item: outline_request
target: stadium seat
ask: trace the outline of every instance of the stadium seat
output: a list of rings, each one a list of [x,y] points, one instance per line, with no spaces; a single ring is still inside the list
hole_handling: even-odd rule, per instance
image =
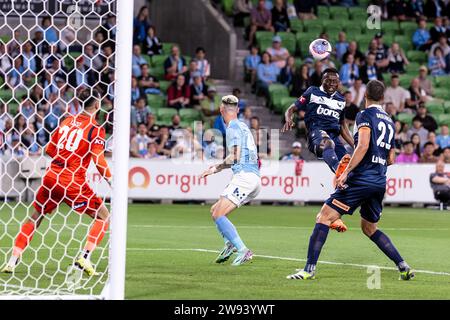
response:
[[[411,62],[407,65],[405,65],[405,69],[408,74],[414,74],[418,75],[419,71],[419,69],[422,64],[421,64],[417,62]]]
[[[444,113],[445,113],[443,102],[439,100],[432,100],[427,102],[426,101],[426,105],[428,112],[432,113],[434,115],[438,115]]]
[[[281,100],[281,104],[280,108],[275,112],[278,112],[282,114],[284,114],[287,109],[294,103],[296,99],[293,97],[286,97]]]
[[[152,110],[156,112],[159,109],[166,107],[166,99],[165,97],[161,95],[147,94],[147,103],[150,107]]]
[[[445,88],[450,89],[450,76],[438,76],[436,77],[435,78],[435,82],[437,86],[437,87],[441,88]]]
[[[269,95],[270,93],[279,92],[286,92],[287,94],[287,87],[281,84],[272,84],[268,86]]]
[[[330,14],[328,7],[329,6],[318,6],[318,15],[319,19],[323,20],[327,20],[331,19]]]
[[[412,121],[412,120],[414,116],[413,114],[405,113],[400,113],[397,115],[397,119],[400,121],[409,125],[411,125]]]
[[[441,114],[436,117],[437,119],[438,125],[449,125],[450,127],[450,114]]]
[[[368,15],[367,10],[367,6],[363,7],[349,7],[348,10],[350,19],[356,21],[363,21],[367,20]]]
[[[410,50],[406,52],[406,54],[407,58],[411,61],[421,63],[426,63],[427,61],[427,55],[425,52],[414,50]]]
[[[180,117],[182,121],[188,122],[192,122],[197,120],[201,120],[201,112],[195,109],[181,109],[179,112]]]
[[[7,106],[8,113],[12,115],[13,117],[18,113],[19,109],[19,104],[15,103],[8,103]]]
[[[173,115],[177,114],[177,110],[172,108],[161,108],[157,110],[157,117],[158,121],[171,121],[171,119],[173,116]]]
[[[12,98],[12,94],[11,90],[0,90],[0,102],[6,103],[8,101]]]
[[[292,56],[293,55],[294,55],[296,51],[296,39],[294,34],[290,32],[280,32],[276,34],[281,37],[282,41],[282,47],[286,48]]]
[[[437,99],[438,98],[445,100],[450,100],[450,91],[448,87],[447,88],[439,87],[434,89],[434,95]]]
[[[226,15],[231,17],[233,14],[233,10],[234,0],[222,0],[221,3],[223,10],[226,14]]]
[[[260,39],[259,46],[260,52],[264,52],[265,51],[272,46],[272,40],[266,39],[262,39],[261,41]]]
[[[400,85],[405,88],[408,89],[411,84],[412,79],[413,79],[417,76],[414,74],[401,74],[399,77],[400,81]]]
[[[316,39],[324,30],[324,28],[322,24],[320,25],[308,25],[310,24],[306,25],[306,32],[308,33],[315,34]]]
[[[283,99],[289,96],[288,92],[284,92],[280,91],[278,92],[274,92],[270,97],[270,107],[274,109],[274,110],[281,109]]]
[[[255,38],[257,43],[264,39],[272,41],[272,39],[274,35],[272,32],[268,31],[257,31],[255,34]]]
[[[394,37],[394,41],[398,43],[401,49],[405,52],[410,51],[408,50],[413,50],[413,46],[411,40],[408,36],[402,35],[395,35]]]
[[[450,114],[450,101],[446,101],[443,103],[444,111],[445,109],[445,113]]]
[[[402,34],[409,38],[411,40],[412,36],[417,29],[418,27],[416,23],[415,22],[405,21],[400,23],[400,29],[402,32]]]
[[[165,74],[165,71],[164,66],[157,66],[150,69],[150,74],[155,77],[159,80],[163,79]]]
[[[342,6],[330,6],[329,9],[330,14],[330,18],[334,20],[345,19],[345,20],[349,19],[349,14],[347,8]]]
[[[305,57],[309,55],[308,49],[309,45],[313,40],[317,38],[318,35],[309,33],[298,33],[296,34],[297,44],[297,50],[302,53],[302,56]]]
[[[162,48],[163,54],[168,55],[171,53],[171,48],[175,45],[179,47],[180,49],[180,53],[181,51],[181,50],[180,46],[176,43],[173,43],[170,42],[166,43],[162,43]]]
[[[169,56],[170,55],[164,54],[162,55],[155,55],[151,57],[151,66],[155,67],[159,66],[163,66],[165,61]]]
[[[167,93],[167,90],[169,86],[170,86],[172,82],[170,81],[166,81],[162,80],[164,81],[159,81],[160,89],[163,93]]]
[[[396,21],[383,21],[381,24],[381,28],[384,33],[384,36],[398,34],[400,31],[400,26],[398,22]]]
[[[299,32],[303,31],[303,24],[301,20],[297,18],[294,18],[290,20],[291,28],[291,30],[295,32]]]

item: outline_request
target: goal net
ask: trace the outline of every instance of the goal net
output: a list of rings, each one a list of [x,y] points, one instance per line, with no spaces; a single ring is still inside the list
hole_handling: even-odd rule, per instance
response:
[[[99,91],[100,109],[95,115],[95,120],[105,135],[105,155],[111,169],[117,165],[117,135],[130,130],[126,128],[126,113],[119,133],[117,125],[118,112],[116,106],[119,102],[116,93],[124,88],[117,87],[117,35],[121,26],[116,25],[117,8],[123,0],[49,0],[45,1],[23,0],[0,1],[0,197],[0,267],[4,267],[14,252],[18,235],[23,233],[23,226],[35,210],[36,195],[43,182],[43,177],[52,160],[45,152],[53,133],[59,130],[58,152],[77,152],[84,143],[87,148],[92,147],[92,133],[74,130],[65,132],[65,128],[60,127],[64,119],[81,113],[84,108],[79,94],[85,89]],[[113,222],[102,240],[89,257],[99,275],[87,276],[74,262],[89,240],[89,233],[96,220],[95,214],[86,209],[92,199],[82,188],[78,198],[71,195],[69,189],[58,190],[62,199],[67,199],[57,206],[51,214],[46,214],[40,226],[36,228],[32,237],[28,234],[24,235],[30,242],[22,253],[12,273],[0,273],[0,298],[108,298],[111,279],[111,243],[114,236],[122,231],[114,228],[115,207],[109,203],[112,198],[116,201],[112,189],[107,193],[97,194],[99,187],[106,182],[91,161],[86,178],[95,195],[101,198],[111,214]],[[73,175],[67,185],[80,184],[80,176],[74,164],[82,165],[83,160],[71,157],[70,164]],[[119,183],[113,170],[113,186]],[[133,1],[126,1],[129,11],[133,6]],[[131,51],[131,45],[122,51]],[[123,257],[116,264],[125,262]],[[123,271],[124,266],[120,266],[119,271]],[[124,297],[122,292],[117,297]]]

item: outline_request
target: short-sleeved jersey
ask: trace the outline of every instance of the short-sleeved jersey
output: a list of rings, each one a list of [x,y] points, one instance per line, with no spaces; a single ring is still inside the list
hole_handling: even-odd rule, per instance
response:
[[[305,117],[304,119],[306,127],[309,132],[316,130],[322,130],[328,132],[340,132],[340,125],[344,118],[345,99],[339,92],[329,95],[319,87],[312,86],[311,85],[295,103],[297,109],[305,112]]]
[[[358,130],[364,126],[371,129],[369,149],[360,163],[349,175],[348,181],[351,182],[367,185],[367,184],[385,187],[386,183],[387,161],[390,151],[394,146],[394,123],[388,114],[378,105],[373,105],[358,113],[356,119],[354,130],[354,135],[355,147],[358,142]]]
[[[69,117],[62,121],[60,125],[51,136],[51,139],[46,151],[53,159],[47,174],[56,178],[62,183],[83,182],[86,180],[86,171],[94,154],[103,154],[105,146],[105,132],[104,128],[99,126],[94,118],[82,113],[78,115]]]
[[[232,170],[234,174],[236,174],[242,171],[247,172],[252,172],[258,175],[260,175],[258,163],[258,159],[257,148],[252,134],[250,130],[247,125],[243,122],[237,119],[230,121],[226,129],[226,138],[227,148],[230,153],[233,151],[233,147],[236,146],[240,147],[240,158],[238,162],[232,165]]]

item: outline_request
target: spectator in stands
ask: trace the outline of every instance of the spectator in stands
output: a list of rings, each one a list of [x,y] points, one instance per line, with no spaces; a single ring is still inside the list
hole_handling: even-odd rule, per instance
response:
[[[282,46],[282,40],[280,36],[274,36],[272,40],[272,47],[268,48],[267,51],[270,55],[271,56],[271,60],[280,70],[285,67],[286,63],[286,59],[289,57],[289,53],[287,49],[283,47]]]
[[[167,157],[158,153],[158,146],[155,142],[151,142],[148,146],[148,151],[147,156],[146,154],[147,159],[164,159]]]
[[[141,65],[141,70],[140,72],[141,76],[137,78],[139,86],[145,95],[146,94],[161,94],[159,82],[157,78],[149,74],[149,65],[145,63]]]
[[[59,70],[60,66],[64,70],[65,66],[64,58],[60,52],[58,52],[58,48],[57,45],[51,45],[50,48],[50,52],[42,57],[43,63],[43,67],[47,68],[45,69],[50,69]],[[57,64],[54,64],[56,60]]]
[[[242,93],[240,89],[238,88],[233,88],[232,93],[232,95],[236,96],[238,99],[238,105],[239,111],[238,115],[246,108],[247,104],[247,102],[242,98],[241,97],[241,93]]]
[[[103,66],[103,62],[99,55],[99,53],[95,53],[94,50],[94,46],[90,43],[85,45],[83,52],[83,60],[86,67],[86,68],[91,69],[98,70],[102,68]]]
[[[357,65],[355,64],[354,60],[354,56],[350,53],[347,57],[346,63],[342,65],[339,74],[342,85],[346,86],[347,87],[351,87],[353,84],[356,78],[359,78],[359,69]]]
[[[293,76],[292,83],[292,88],[290,92],[290,96],[293,97],[300,97],[306,90],[311,84],[310,79],[308,73],[309,72],[307,64],[303,64],[300,68],[296,68],[296,70]]]
[[[426,130],[433,132],[437,130],[438,126],[434,118],[431,116],[427,114],[427,109],[426,107],[423,103],[419,105],[417,112],[417,114],[414,119],[419,119]]]
[[[160,40],[156,35],[156,31],[154,26],[150,26],[147,30],[147,34],[143,43],[143,49],[146,54],[150,56],[158,55],[162,54],[162,44]]]
[[[407,3],[403,0],[392,0],[387,3],[388,16],[390,20],[391,19],[395,21],[405,21],[406,19],[406,15],[408,12],[408,7]]]
[[[144,6],[140,8],[140,9],[137,16],[135,18],[133,22],[133,35],[134,43],[136,44],[140,44],[144,43],[147,33],[147,31],[151,24],[150,22],[149,15],[149,10],[147,6]]]
[[[416,18],[420,18],[424,16],[424,0],[411,0],[410,3],[410,14],[411,16]]]
[[[33,39],[31,40],[34,46],[34,47],[33,51],[41,57],[50,52],[50,44],[46,41],[44,39],[44,35],[43,31],[38,29],[35,33]]]
[[[18,56],[14,58],[13,67],[10,71],[7,76],[7,81],[8,85],[12,88],[16,88],[24,85],[25,77],[25,69],[24,69],[22,61],[23,61],[21,56]]]
[[[311,85],[314,86],[320,87],[322,82],[321,76],[322,78],[322,72],[323,68],[322,67],[323,65],[321,61],[320,60],[316,60],[314,63],[314,72],[311,74],[310,79]]]
[[[422,148],[421,147],[422,143],[421,142],[420,136],[416,133],[415,133],[411,135],[410,141],[412,142],[415,154],[419,157],[420,160]]]
[[[43,147],[48,143],[49,139],[49,133],[45,130],[44,123],[45,114],[43,110],[37,110],[32,123],[33,129],[36,135],[36,140],[38,144],[42,147]]]
[[[437,142],[441,149],[446,149],[444,148],[450,147],[450,142],[449,129],[447,125],[445,124],[441,125],[439,136],[438,134],[437,138]]]
[[[116,36],[116,18],[115,14],[110,13],[106,16],[106,20],[99,29],[98,31],[102,32],[105,39],[108,39],[115,40]]]
[[[292,145],[292,147],[291,152],[281,157],[280,161],[282,161],[303,160],[305,160],[304,159],[301,154],[302,150],[302,146],[301,142],[295,141]]]
[[[197,61],[195,60],[191,60],[189,64],[189,68],[188,69],[184,74],[186,82],[187,83],[190,85],[192,85],[194,80],[193,76],[199,73],[197,70]]]
[[[245,18],[250,17],[250,14],[253,7],[253,3],[252,0],[235,0],[233,6],[233,11],[234,25],[237,26],[243,26]]]
[[[190,95],[190,100],[192,105],[200,105],[202,101],[206,99],[207,97],[207,92],[208,86],[203,82],[201,74],[197,72],[197,73],[193,75],[193,84],[191,84],[190,89],[191,97]]]
[[[147,60],[142,56],[141,47],[141,46],[137,44],[133,46],[132,65],[132,72],[133,76],[138,77],[142,76],[141,75],[141,67],[143,64],[147,64]]]
[[[174,114],[171,119],[171,124],[169,127],[169,133],[172,135],[174,131],[182,129],[181,123],[181,119],[179,115],[178,114]]]
[[[168,105],[170,107],[175,108],[178,110],[189,107],[190,101],[190,88],[188,84],[186,84],[184,75],[180,74],[168,89],[167,93]]]
[[[443,26],[443,21],[441,17],[436,17],[434,20],[434,24],[432,28],[431,26],[430,32],[430,36],[432,43],[435,43],[439,41],[439,37],[446,34],[446,29],[444,25]]]
[[[164,155],[168,157],[170,157],[171,153],[171,149],[175,146],[176,142],[175,139],[171,139],[169,132],[169,128],[166,126],[161,126],[159,132],[158,136],[155,142],[157,143],[158,147],[157,146],[158,152],[158,153]]]
[[[404,73],[405,71],[405,65],[409,65],[409,61],[404,53],[403,49],[401,49],[398,43],[394,42],[393,42],[389,51],[387,59],[388,59],[388,71],[391,73],[397,73],[395,74]]]
[[[364,54],[358,49],[358,45],[356,41],[350,41],[347,51],[342,57],[341,61],[343,62],[341,63],[346,63],[348,54],[352,54],[353,55],[355,63],[359,65],[361,65],[365,58]]]
[[[272,17],[272,23],[276,32],[290,32],[290,20],[288,16],[287,10],[283,0],[275,0],[275,4],[272,9],[271,11]]]
[[[318,0],[294,0],[294,5],[298,15],[301,20],[307,20],[316,19],[318,10],[317,9],[318,4]]]
[[[267,52],[262,53],[262,62],[258,65],[257,74],[257,84],[256,82],[257,93],[261,93],[268,97],[268,89],[269,85],[277,82],[277,78],[280,72],[280,70],[275,63],[272,63],[272,59],[270,54]]]
[[[131,103],[134,104],[136,100],[143,96],[143,94],[141,88],[139,87],[137,78],[133,76],[132,78],[131,91]]]
[[[293,56],[289,56],[287,59],[286,63],[284,68],[282,68],[279,76],[279,82],[287,87],[290,87],[292,83],[294,74],[296,72],[295,59]]]
[[[139,123],[138,125],[137,134],[131,139],[130,146],[130,156],[136,158],[147,158],[148,152],[148,145],[151,141],[150,137],[147,134],[148,129],[145,123]]]
[[[432,82],[430,80],[427,76],[428,75],[428,71],[427,67],[422,65],[419,69],[419,76],[416,78],[419,80],[419,84],[420,88],[424,90],[426,94],[426,95],[431,97],[433,94]]]
[[[435,150],[433,154],[436,156],[439,156],[442,152],[442,150],[437,142],[437,136],[435,132],[431,131],[429,131],[427,139],[427,142],[429,142],[433,144]]]
[[[397,112],[403,112],[405,108],[405,103],[407,98],[409,98],[409,93],[407,90],[400,86],[399,76],[395,74],[394,73],[391,77],[391,82],[390,86],[388,86],[385,92],[385,101],[388,102],[392,102],[397,110]]]
[[[335,51],[336,59],[340,61],[344,61],[342,59],[345,53],[348,51],[349,45],[348,41],[346,39],[346,33],[342,31],[338,33],[338,40],[335,45]]]
[[[256,8],[253,8],[251,12],[251,23],[249,35],[249,39],[250,43],[255,44],[255,33],[258,31],[268,31],[273,32],[275,31],[272,24],[272,15],[270,11],[265,7],[265,0],[259,0]]]
[[[429,49],[433,42],[431,38],[430,33],[426,28],[427,27],[426,23],[426,19],[423,17],[419,19],[418,24],[418,29],[414,32],[412,40],[414,45],[415,49],[423,51],[429,50]]]
[[[207,91],[207,98],[205,99],[201,102],[201,109],[204,116],[207,117],[208,121],[212,121],[213,117],[217,116],[220,112],[219,113],[220,104],[220,100],[216,99],[217,94],[217,90],[214,86],[210,86]]]
[[[394,121],[396,119],[398,112],[396,108],[393,104],[393,103],[388,101],[388,102],[385,103],[384,108],[386,112],[391,118]]]
[[[359,110],[358,106],[353,103],[352,100],[352,95],[350,91],[346,91],[344,94],[345,102],[344,114],[344,118],[347,123],[349,127],[353,126],[355,122],[356,116],[359,111]]]
[[[94,83],[92,72],[88,70],[87,69],[84,63],[83,56],[81,56],[76,59],[75,66],[75,68],[69,73],[68,78],[69,83],[72,88],[86,88],[92,86]]]
[[[421,163],[435,163],[438,161],[438,157],[434,156],[434,150],[435,152],[434,144],[431,142],[426,142],[424,145],[424,147],[422,155],[419,161]]]
[[[0,39],[0,79],[1,77],[4,81],[6,78],[6,74],[12,67],[12,61],[8,54],[7,53],[5,44]]]
[[[23,62],[23,66],[25,70],[29,70],[27,72],[31,71],[32,74],[35,74],[37,70],[37,58],[38,58],[32,50],[33,46],[31,42],[29,41],[28,41],[24,43],[22,51]]]
[[[24,116],[27,120],[33,117],[34,113],[35,115],[36,108],[32,100],[27,97],[27,95],[23,95],[21,99],[20,112],[20,114]]]
[[[428,63],[428,68],[430,69],[432,77],[433,76],[441,76],[446,74],[445,70],[446,70],[447,66],[443,55],[442,49],[439,47],[435,47],[433,54],[429,56]]]
[[[174,45],[171,49],[171,55],[166,59],[164,63],[165,75],[165,79],[168,80],[172,80],[176,79],[178,75],[185,73],[187,70],[185,58],[180,55],[180,51],[178,46]]]
[[[151,108],[147,105],[146,104],[146,100],[144,97],[140,97],[142,98],[137,99],[135,105],[131,106],[131,125],[134,130],[136,130],[138,125],[138,124],[142,123],[146,125],[148,124],[148,115],[152,113]]]
[[[349,88],[349,90],[351,94],[352,99],[352,103],[356,105],[358,108],[362,106],[362,102],[363,102],[366,90],[366,86],[363,82],[361,78],[356,78],[353,86]]]
[[[54,24],[53,24],[50,16],[44,16],[41,22],[41,26],[44,32],[44,38],[48,43],[53,44],[57,42],[58,40],[58,34],[54,27],[53,28]]]
[[[251,120],[251,124],[250,128],[254,138],[258,153],[258,157],[261,159],[265,159],[269,157],[270,155],[270,146],[269,141],[270,141],[268,132],[267,130],[260,127],[260,120],[257,116],[253,116]]]
[[[420,140],[420,148],[421,146],[421,149],[427,140],[428,132],[429,131],[424,128],[420,119],[416,118],[413,119],[412,127],[407,131],[407,135],[408,139],[414,142],[413,139],[413,135],[416,134],[419,136]]]
[[[400,154],[402,147],[406,141],[408,141],[406,134],[404,131],[405,126],[401,121],[397,120],[393,123],[395,124],[394,142],[395,150],[397,155]]]
[[[420,84],[419,79],[415,78],[411,80],[411,84],[408,90],[409,94],[407,98],[406,99],[405,107],[413,111],[413,113],[417,112],[418,109],[420,105],[424,105],[422,106],[425,107],[424,104],[428,101],[428,97],[423,89],[420,88]],[[426,107],[425,109],[425,115],[426,113]]]
[[[383,76],[381,72],[381,69],[379,69],[375,62],[375,56],[372,52],[367,55],[366,63],[363,67],[362,65],[360,72],[362,81],[366,84],[367,83],[371,80],[378,80],[383,81]]]
[[[5,121],[9,116],[7,112],[6,111],[6,107],[4,103],[2,102],[0,102],[0,131],[4,131],[5,125]]]
[[[204,48],[199,46],[196,50],[195,60],[197,61],[197,70],[201,75],[204,81],[207,81],[211,74],[210,65],[207,59],[206,58],[206,52]]]
[[[438,161],[436,164],[436,171],[430,174],[430,183],[435,199],[443,203],[445,209],[450,199],[450,180],[447,173],[445,171],[445,163],[442,161]]]
[[[446,148],[442,151],[441,157],[442,161],[444,161],[445,164],[449,164],[450,162],[450,148],[448,147]]]
[[[245,75],[247,81],[250,81],[253,90],[256,82],[256,76],[258,65],[259,65],[261,61],[261,57],[259,55],[259,50],[257,46],[256,45],[252,45],[250,50],[250,54],[246,56],[244,61]]]
[[[383,36],[384,36],[383,32],[380,32],[375,35],[374,40],[375,40],[377,45],[376,48],[376,56],[375,58],[377,66],[383,71],[387,68],[389,64],[388,55],[389,47],[385,44],[384,43]]]
[[[446,65],[445,72],[450,72],[449,65],[450,67],[450,47],[448,44],[448,39],[446,35],[442,34],[439,38],[439,41],[431,46],[429,53],[430,57],[434,52],[435,48],[437,47],[441,48],[442,52],[443,59]]]
[[[252,112],[252,111],[250,107],[246,107],[243,111],[239,116],[239,120],[243,122],[244,122],[249,128],[251,124]]]
[[[402,152],[398,155],[396,159],[396,163],[418,163],[419,159],[418,155],[414,152],[414,147],[412,141],[408,141],[403,143],[403,148]]]

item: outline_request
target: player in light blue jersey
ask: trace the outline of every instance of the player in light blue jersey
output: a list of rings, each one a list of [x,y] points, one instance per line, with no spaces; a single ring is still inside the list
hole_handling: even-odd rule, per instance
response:
[[[238,98],[232,95],[223,96],[220,108],[221,114],[226,124],[226,139],[228,154],[222,163],[212,166],[200,176],[203,177],[217,173],[226,168],[231,168],[233,172],[233,176],[231,181],[220,196],[220,198],[211,208],[212,217],[225,242],[225,247],[216,259],[216,263],[222,263],[228,260],[234,252],[239,253],[231,265],[237,266],[252,260],[253,252],[249,250],[241,239],[235,227],[230,221],[227,216],[235,209],[252,200],[260,193],[261,183],[258,161],[257,148],[250,130],[246,124],[238,119]]]

